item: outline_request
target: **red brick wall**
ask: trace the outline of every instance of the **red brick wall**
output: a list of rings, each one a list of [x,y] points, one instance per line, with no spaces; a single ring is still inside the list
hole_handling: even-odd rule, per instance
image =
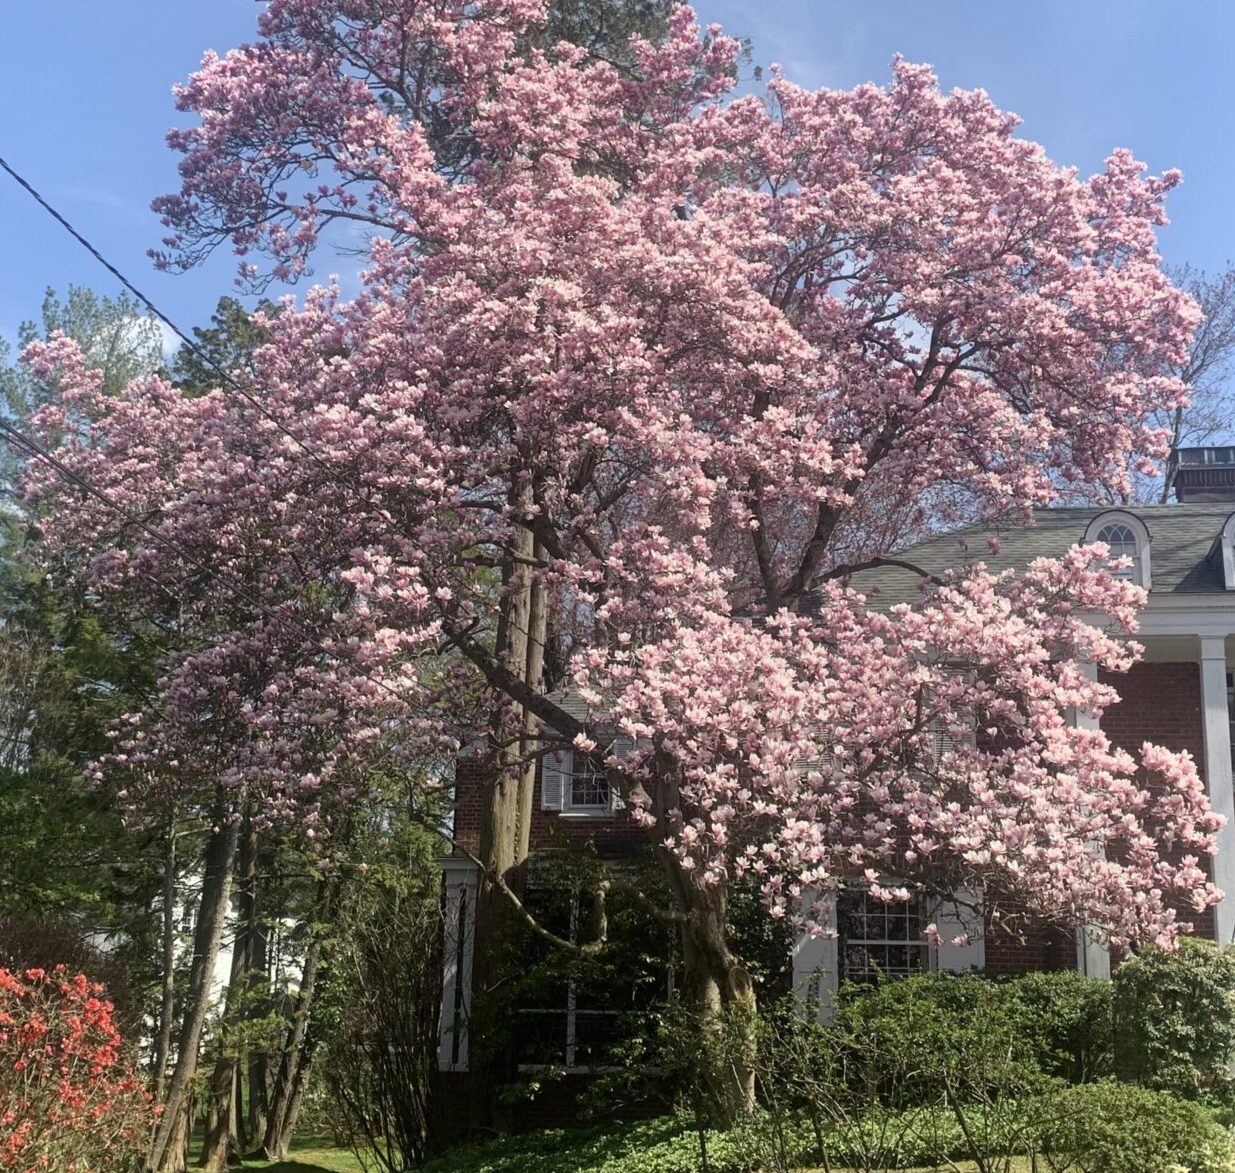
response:
[[[1101,726],[1114,744],[1135,754],[1146,739],[1174,750],[1188,750],[1204,774],[1204,755],[1199,666],[1194,663],[1147,663],[1137,664],[1128,674],[1103,674],[1101,679],[1115,687],[1122,698],[1105,713]],[[602,856],[628,856],[649,840],[649,833],[636,826],[627,811],[608,819],[565,819],[556,812],[540,810],[540,780],[538,771],[532,834],[532,849],[592,840]],[[1075,942],[1071,934],[1048,929],[1020,928],[1017,932],[989,925],[985,942],[987,971],[994,974],[1036,969],[1049,970],[1075,966]],[[483,754],[469,754],[459,760],[456,778],[456,837],[472,850],[477,846],[486,786],[492,775],[492,764]],[[1212,910],[1194,917],[1197,935],[1213,938],[1215,931]]]
[[[1122,698],[1104,714],[1101,727],[1115,745],[1137,756],[1142,742],[1150,741],[1175,751],[1188,751],[1204,779],[1205,763],[1200,675],[1200,664],[1183,662],[1144,662],[1136,665],[1126,674],[1101,673],[1100,680],[1116,689]],[[1216,931],[1212,909],[1200,915],[1181,909],[1181,914],[1194,922],[1196,935],[1213,939]]]
[[[1053,971],[1077,968],[1077,957],[1075,938],[1071,931],[1045,926],[1036,926],[1019,923],[1013,928],[991,923],[988,918],[984,935],[985,972],[993,976],[1030,971]]]
[[[650,833],[636,824],[629,811],[618,811],[612,816],[563,817],[560,812],[541,810],[541,773],[539,765],[535,786],[531,841],[532,851],[567,844],[593,842],[601,858],[628,857],[649,841]],[[455,838],[472,851],[477,849],[487,788],[493,777],[493,765],[487,755],[477,753],[460,757],[456,771]]]

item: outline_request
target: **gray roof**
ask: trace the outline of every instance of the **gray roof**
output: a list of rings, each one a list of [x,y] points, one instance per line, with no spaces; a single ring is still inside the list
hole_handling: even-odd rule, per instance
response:
[[[1150,535],[1152,594],[1225,594],[1221,556],[1213,552],[1225,522],[1235,511],[1235,502],[1041,509],[1035,512],[1032,525],[1018,520],[971,526],[930,539],[894,554],[934,575],[980,560],[995,572],[1011,568],[1020,569],[1038,557],[1056,557],[1083,540],[1089,523],[1096,517],[1115,510],[1132,515],[1142,521]],[[882,567],[853,575],[852,586],[868,595],[876,588],[879,607],[917,599],[923,580],[911,571],[892,567]],[[998,551],[992,554],[988,540],[998,541]]]

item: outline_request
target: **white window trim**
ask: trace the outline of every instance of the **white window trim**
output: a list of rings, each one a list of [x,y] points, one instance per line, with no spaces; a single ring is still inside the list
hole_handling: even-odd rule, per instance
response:
[[[1106,526],[1121,525],[1129,529],[1135,538],[1137,549],[1133,561],[1131,581],[1147,590],[1152,589],[1151,560],[1151,538],[1145,523],[1133,513],[1123,510],[1109,510],[1100,514],[1091,521],[1085,531],[1084,544],[1092,544],[1098,540],[1098,535]]]
[[[479,884],[479,871],[472,861],[463,857],[445,857],[440,860],[443,876],[445,919],[443,941],[443,980],[439,1026],[438,1069],[444,1071],[467,1071],[469,1059],[469,1024],[471,1005],[476,901]]]
[[[928,720],[927,729],[931,739],[930,747],[932,767],[938,768],[946,754],[962,748],[975,746],[977,737],[977,716],[972,712],[965,714],[961,720],[950,722],[944,713],[938,711]],[[963,679],[967,685],[972,685],[975,678],[974,669],[963,665],[944,667],[945,674],[955,679]]]
[[[817,936],[802,934],[792,949],[793,988],[803,1015],[824,1023],[832,1022],[842,968],[836,894],[829,894],[817,903],[814,894],[809,891],[802,896],[801,911],[817,919],[824,932]],[[959,889],[956,899],[926,899],[921,913],[924,923],[934,922],[941,938],[937,946],[927,943],[929,972],[984,973],[986,968],[983,902],[981,889]],[[965,943],[956,945],[951,942],[963,936],[968,938]]]
[[[934,968],[934,948],[920,931],[918,935],[899,938],[871,936],[847,937],[840,933],[838,957],[838,978],[846,980],[846,951],[851,945],[876,950],[890,948],[912,950],[919,955],[922,963],[920,967],[910,967],[907,971],[889,975],[889,980],[897,980],[914,974],[931,972]],[[865,889],[857,888],[840,894],[840,898],[851,897],[860,900],[871,900],[876,911],[905,911],[907,931],[916,921],[921,930],[928,923],[926,902],[919,896],[906,902],[896,901],[885,905],[880,901],[875,901]],[[843,922],[838,908],[837,926],[839,933]]]

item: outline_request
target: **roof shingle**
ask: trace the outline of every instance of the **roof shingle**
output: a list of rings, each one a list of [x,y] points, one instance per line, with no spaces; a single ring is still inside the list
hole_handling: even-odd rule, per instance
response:
[[[1082,542],[1092,519],[1115,510],[1132,514],[1143,522],[1150,535],[1153,594],[1225,594],[1221,557],[1211,555],[1226,520],[1235,512],[1235,502],[1123,507],[1119,506],[1041,509],[1035,512],[1032,526],[1016,520],[968,527],[932,538],[897,552],[898,556],[935,575],[981,560],[992,572],[1022,568],[1038,557],[1058,557],[1073,545]],[[893,567],[882,567],[854,574],[851,585],[867,595],[876,590],[881,607],[917,599],[923,580],[911,571]],[[995,539],[999,549],[992,554],[988,540]]]

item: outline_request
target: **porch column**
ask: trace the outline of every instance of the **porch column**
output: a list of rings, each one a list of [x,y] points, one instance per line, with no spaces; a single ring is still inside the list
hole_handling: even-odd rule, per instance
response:
[[[1077,971],[1085,976],[1107,980],[1111,975],[1109,951],[1088,926],[1076,926],[1076,939]],[[1077,709],[1074,714],[1074,722],[1077,728],[1093,730],[1099,729],[1099,722],[1089,711]],[[1097,681],[1097,665],[1091,662],[1082,662],[1079,666],[1090,681]]]
[[[1233,792],[1230,723],[1227,697],[1225,636],[1202,636],[1200,640],[1201,656],[1201,691],[1205,756],[1205,779],[1211,804],[1215,811],[1226,818],[1225,826],[1218,832],[1218,852],[1213,858],[1213,880],[1225,894],[1225,898],[1215,907],[1216,938],[1220,945],[1230,945],[1235,938],[1235,796]]]

